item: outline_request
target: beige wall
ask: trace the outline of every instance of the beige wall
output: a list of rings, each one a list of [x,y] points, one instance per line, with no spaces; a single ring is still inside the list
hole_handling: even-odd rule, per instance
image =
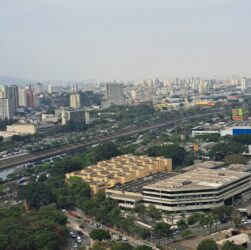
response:
[[[15,124],[11,125],[8,125],[7,128],[7,132],[11,132],[21,134],[35,134],[36,132],[36,126],[32,124]]]

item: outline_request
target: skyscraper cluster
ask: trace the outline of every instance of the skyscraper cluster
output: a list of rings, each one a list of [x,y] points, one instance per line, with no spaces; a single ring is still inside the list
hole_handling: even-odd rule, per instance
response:
[[[35,94],[33,86],[18,87],[17,85],[5,86],[7,85],[0,85],[0,119],[11,119],[15,113],[16,109],[19,107],[28,107],[33,108],[37,105],[36,104]],[[38,87],[37,85],[33,85],[36,87]]]

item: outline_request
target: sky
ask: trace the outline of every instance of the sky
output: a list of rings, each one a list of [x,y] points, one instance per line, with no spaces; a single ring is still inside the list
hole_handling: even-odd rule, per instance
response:
[[[207,77],[216,77],[236,74],[247,75],[251,74],[251,0],[245,0],[0,0],[0,75],[10,76],[36,80],[82,80],[86,79],[109,80],[137,80],[157,77],[164,79],[177,76],[184,77],[193,75]]]

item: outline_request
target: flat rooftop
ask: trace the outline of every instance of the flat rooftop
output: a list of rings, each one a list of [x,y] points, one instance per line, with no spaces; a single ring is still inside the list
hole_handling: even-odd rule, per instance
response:
[[[227,164],[225,162],[217,161],[205,161],[203,162],[197,163],[195,164],[181,169],[182,172],[190,171],[194,170],[198,168],[212,169],[216,169],[221,167]]]
[[[153,184],[147,185],[143,188],[161,189],[172,190],[190,190],[199,189],[197,190],[206,189],[216,189],[248,176],[251,174],[247,173],[239,172],[227,170],[217,170],[201,168],[196,168],[198,169],[188,172],[166,179],[157,182]]]

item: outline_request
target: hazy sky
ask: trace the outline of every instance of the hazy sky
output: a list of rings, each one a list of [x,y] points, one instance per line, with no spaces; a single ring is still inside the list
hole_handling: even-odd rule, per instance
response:
[[[251,0],[0,0],[0,74],[37,80],[77,80],[93,78],[101,80],[119,80],[148,78],[155,77],[166,78],[176,76],[198,75],[203,76],[218,76],[236,74],[251,74]]]

